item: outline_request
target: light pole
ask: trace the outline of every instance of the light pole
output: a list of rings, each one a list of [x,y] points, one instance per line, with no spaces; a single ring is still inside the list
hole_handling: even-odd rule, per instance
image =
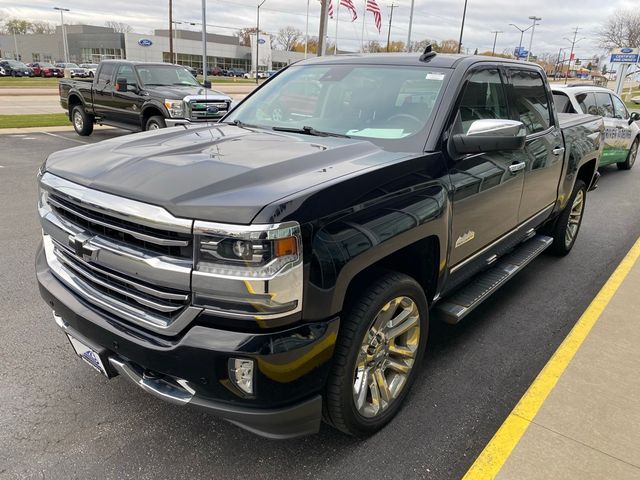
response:
[[[461,25],[459,42],[458,49],[458,54],[461,54],[463,36],[466,17],[467,8],[468,0],[465,0],[462,21]]]
[[[529,61],[531,54],[532,47],[533,43],[533,40],[535,32],[535,28],[537,24],[537,22],[542,20],[542,17],[530,16],[529,19],[532,20],[532,30],[530,40],[529,50],[527,54],[527,62]]]
[[[206,0],[202,0],[202,49],[203,51],[202,56],[203,78],[203,84],[206,89],[208,71],[207,64],[207,40],[206,25],[207,21],[206,14]]]
[[[399,6],[392,2],[392,3],[393,4],[389,5],[390,11],[389,23],[388,27],[387,46],[386,51],[390,53],[390,37],[392,24],[393,14],[395,8],[399,8],[397,7]]]
[[[255,72],[256,80],[256,84],[258,84],[259,55],[260,35],[259,31],[260,23],[260,9],[262,5],[267,1],[263,0],[257,4],[257,16],[256,39],[256,68]]]
[[[494,39],[492,52],[492,56],[495,56],[495,52],[497,40],[498,35],[505,32],[501,31],[492,31],[491,33],[495,34],[494,35]]]
[[[64,57],[65,63],[69,63],[69,56],[68,47],[64,22],[64,12],[68,12],[71,10],[67,8],[56,7],[52,8],[60,11],[61,19],[61,31],[63,39],[63,43]]]
[[[170,48],[170,54],[172,58],[171,59],[174,64],[177,64],[177,54],[178,56],[177,47],[177,25],[185,23],[181,21],[171,21],[171,23],[173,27],[173,34],[172,38],[173,38],[172,44]],[[174,49],[175,46],[175,51]]]
[[[520,40],[518,48],[518,59],[520,59],[520,58],[519,54],[522,48],[522,45],[524,33],[533,27],[533,25],[528,27],[529,28],[524,29],[512,23],[509,25],[514,27],[521,32]]]
[[[409,20],[409,24],[407,40],[406,49],[407,47],[407,52],[411,52],[411,45],[412,27],[414,12],[414,6],[415,0],[411,0],[410,15]]]
[[[571,50],[569,58],[567,77],[565,79],[565,84],[569,83],[568,82],[568,77],[570,72],[571,62],[573,59],[575,48],[576,43],[585,39],[584,37],[579,40],[576,40],[577,35],[579,31],[579,27],[576,27],[574,31],[573,39],[570,39],[566,37],[564,37],[564,39],[571,43]]]
[[[17,38],[16,34],[16,30],[14,28],[13,32],[14,46],[14,57],[16,61],[19,61],[20,60],[20,56],[18,50]]]

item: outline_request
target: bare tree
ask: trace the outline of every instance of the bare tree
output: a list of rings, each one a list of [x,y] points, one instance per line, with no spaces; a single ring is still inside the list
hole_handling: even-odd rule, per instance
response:
[[[56,29],[54,25],[48,22],[44,21],[37,21],[31,23],[29,30],[31,33],[38,34],[54,34]]]
[[[111,28],[116,32],[121,33],[129,33],[133,31],[133,28],[128,24],[122,22],[112,21],[106,21],[104,26]]]
[[[237,31],[236,34],[239,38],[241,46],[250,46],[250,39],[251,35],[256,35],[256,27],[246,27],[248,28],[243,28]],[[260,33],[261,35],[265,32],[261,31]]]
[[[303,38],[303,33],[299,30],[291,26],[287,26],[279,30],[276,36],[276,44],[281,48],[286,51],[292,51],[297,43]]]
[[[619,10],[608,18],[603,25],[601,29],[596,33],[601,47],[607,49],[626,47],[636,48],[640,47],[640,13],[636,10]]]

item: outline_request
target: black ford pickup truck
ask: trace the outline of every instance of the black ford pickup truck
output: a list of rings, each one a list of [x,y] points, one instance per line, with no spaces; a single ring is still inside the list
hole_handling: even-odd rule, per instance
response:
[[[317,432],[321,419],[348,434],[369,435],[390,421],[402,404],[423,358],[430,320],[456,323],[545,250],[563,256],[572,249],[580,228],[588,191],[596,187],[604,131],[602,118],[586,115],[558,117],[544,72],[536,65],[493,58],[437,55],[428,50],[423,54],[325,57],[297,63],[266,82],[218,124],[141,133],[51,154],[39,172],[39,209],[44,237],[35,262],[41,292],[76,353],[106,377],[120,375],[164,401],[200,407],[258,434],[278,439]]]
[[[60,100],[62,108],[68,111],[69,118],[78,134],[84,137],[91,134],[95,123],[108,125],[134,131],[142,131],[192,123],[217,121],[229,112],[232,99],[226,95],[200,85],[189,71],[182,66],[163,63],[146,63],[117,60],[100,62],[93,80],[60,80],[59,85]]]

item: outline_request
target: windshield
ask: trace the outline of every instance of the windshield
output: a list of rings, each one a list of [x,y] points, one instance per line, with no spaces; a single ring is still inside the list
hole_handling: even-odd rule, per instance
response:
[[[27,67],[24,63],[17,61],[11,60],[7,62],[11,67],[27,68]]]
[[[145,65],[143,66],[137,66],[136,69],[143,84],[147,86],[200,86],[194,77],[184,68],[171,65]]]
[[[65,68],[79,68],[79,66],[77,64],[73,63],[67,63]]]
[[[390,147],[402,148],[401,143],[407,148],[407,140],[415,137],[416,142],[411,148],[423,148],[427,135],[416,135],[425,130],[437,104],[449,71],[425,67],[338,64],[327,65],[292,66],[250,97],[228,116],[225,121],[239,121],[246,124],[275,129],[299,129],[307,132],[312,129],[325,133],[353,137],[363,137]]]
[[[52,64],[48,63],[41,63],[38,65],[42,68],[54,68]]]

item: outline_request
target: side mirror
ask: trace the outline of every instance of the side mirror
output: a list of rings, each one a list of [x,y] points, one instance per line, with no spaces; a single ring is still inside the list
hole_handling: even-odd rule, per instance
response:
[[[210,81],[206,80],[208,81],[203,82],[204,89],[205,88],[210,89],[212,85]]]
[[[635,122],[640,121],[640,113],[636,112],[632,112],[630,115],[629,121],[629,125],[633,124]]]
[[[123,93],[128,91],[128,86],[127,79],[125,78],[118,78],[116,81],[116,91],[121,92]]]
[[[451,138],[451,145],[455,153],[460,154],[465,154],[484,153],[502,151],[515,151],[524,149],[526,138],[526,134],[523,122],[511,120],[493,119],[475,120],[466,134],[454,134]]]

